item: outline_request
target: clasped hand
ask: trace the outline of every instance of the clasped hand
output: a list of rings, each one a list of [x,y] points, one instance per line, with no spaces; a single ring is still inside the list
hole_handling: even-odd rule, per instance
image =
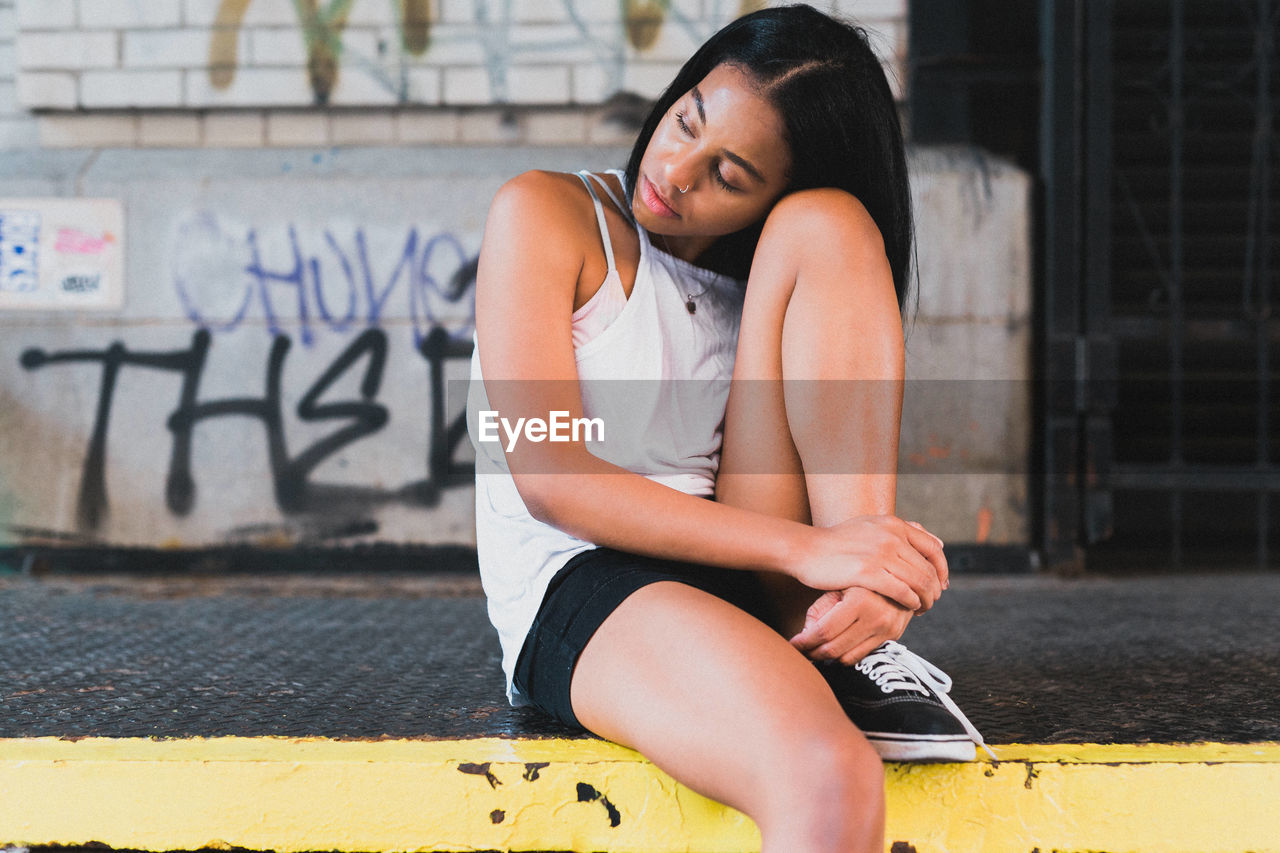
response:
[[[815,548],[803,556],[792,574],[805,585],[824,592],[807,611],[804,629],[790,640],[793,645],[815,660],[838,659],[845,663],[855,663],[886,640],[898,640],[912,616],[930,609],[950,582],[941,540],[920,525],[891,516],[862,516],[828,528],[815,528]]]

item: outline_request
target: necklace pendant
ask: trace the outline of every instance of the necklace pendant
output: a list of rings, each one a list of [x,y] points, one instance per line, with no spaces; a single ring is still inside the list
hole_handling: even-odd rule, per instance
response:
[[[691,297],[686,301],[686,307],[688,311],[691,315],[696,313],[696,305]]]

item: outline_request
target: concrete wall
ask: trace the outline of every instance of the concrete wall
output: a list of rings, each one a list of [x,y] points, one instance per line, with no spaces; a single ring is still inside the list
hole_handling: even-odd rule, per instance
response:
[[[906,327],[908,357],[901,454],[899,513],[935,528],[944,541],[992,544],[1029,544],[1028,480],[1031,426],[1031,178],[1014,166],[968,149],[917,149],[912,163],[920,281],[918,311]]]
[[[468,442],[449,437],[463,403],[448,393],[450,379],[464,376],[472,324],[472,271],[488,201],[504,179],[526,168],[605,168],[624,163],[640,98],[630,94],[603,104],[367,105],[359,110],[285,106],[122,108],[85,101],[86,69],[55,67],[24,39],[30,34],[114,33],[116,72],[130,72],[127,45],[160,19],[125,15],[137,3],[0,1],[0,211],[46,204],[52,199],[104,199],[94,216],[118,204],[119,229],[89,217],[46,240],[45,252],[122,254],[123,276],[104,275],[98,303],[66,289],[42,306],[23,290],[0,298],[0,545],[196,546],[238,544],[470,543],[473,539]],[[919,236],[920,298],[908,325],[909,377],[901,456],[900,514],[923,521],[950,542],[1027,542],[1026,458],[1029,434],[1029,183],[1025,174],[969,151],[917,150],[912,153]],[[903,0],[833,4],[882,22],[905,45]],[[32,95],[35,71],[68,76],[77,95],[60,110]],[[673,23],[696,8],[707,22],[732,4],[673,3]],[[176,7],[181,30],[211,5],[190,0]],[[567,2],[511,5],[545,14],[589,6]],[[445,3],[441,12],[464,17],[492,4]],[[253,0],[247,16],[294,5]],[[290,26],[246,17],[244,32]],[[361,26],[355,10],[392,5],[354,0],[350,34]]]
[[[123,310],[11,310],[0,313],[0,535],[6,543],[81,541],[160,546],[315,541],[470,542],[472,490],[428,458],[463,402],[445,398],[449,379],[464,376],[472,316],[471,273],[488,201],[505,176],[526,168],[603,167],[623,161],[623,149],[433,147],[416,149],[201,152],[108,151],[10,154],[2,177],[7,194],[120,199],[127,222]],[[950,541],[1026,541],[1028,182],[1019,172],[969,154],[925,151],[914,153],[920,248],[920,304],[908,328],[909,376],[902,454],[901,512],[929,524]],[[448,457],[464,464],[471,452],[464,440]],[[448,410],[432,419],[438,399]]]

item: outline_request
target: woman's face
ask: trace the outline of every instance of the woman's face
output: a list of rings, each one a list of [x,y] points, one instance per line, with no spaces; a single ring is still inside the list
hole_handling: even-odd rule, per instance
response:
[[[641,161],[632,208],[637,221],[650,232],[662,235],[671,252],[690,261],[719,237],[761,221],[787,186],[790,157],[781,116],[772,104],[755,92],[746,73],[731,65],[721,64],[672,105],[654,132]]]

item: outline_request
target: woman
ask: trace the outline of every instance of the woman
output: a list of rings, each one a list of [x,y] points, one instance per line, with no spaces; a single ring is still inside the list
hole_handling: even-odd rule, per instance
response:
[[[907,288],[912,229],[903,143],[886,77],[861,31],[801,6],[763,10],[724,27],[687,62],[643,125],[625,173],[525,173],[504,184],[490,207],[479,261],[470,427],[477,452],[477,544],[490,615],[502,642],[509,698],[638,750],[681,782],[754,818],[768,850],[883,850],[882,758],[964,759],[980,739],[946,697],[945,676],[895,643],[913,614],[929,609],[948,583],[941,542],[921,526],[892,516],[904,356],[900,314]]]

